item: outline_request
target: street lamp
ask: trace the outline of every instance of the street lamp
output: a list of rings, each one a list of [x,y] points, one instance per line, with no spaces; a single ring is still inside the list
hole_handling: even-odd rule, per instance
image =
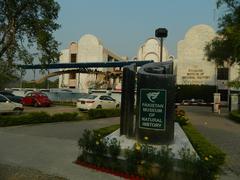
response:
[[[160,59],[160,62],[162,62],[162,56],[163,42],[163,38],[166,38],[168,34],[168,30],[165,28],[159,28],[155,30],[155,37],[159,38],[161,43]]]

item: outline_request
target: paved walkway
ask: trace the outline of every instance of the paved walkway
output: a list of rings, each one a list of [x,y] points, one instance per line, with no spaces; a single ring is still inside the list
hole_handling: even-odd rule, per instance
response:
[[[215,144],[223,150],[227,155],[227,162],[225,166],[225,170],[227,171],[228,175],[222,177],[222,179],[230,180],[231,179],[240,179],[240,125],[234,122],[229,120],[227,116],[228,112],[226,108],[223,108],[221,114],[211,113],[211,107],[191,107],[183,106],[179,108],[181,108],[185,110],[192,124],[211,142]]]
[[[24,167],[38,170],[44,173],[64,177],[73,180],[79,180],[104,179],[104,180],[121,179],[120,178],[107,174],[88,169],[73,163],[76,159],[79,153],[77,141],[85,128],[93,129],[119,123],[119,118],[109,118],[107,119],[103,119],[77,122],[57,123],[36,125],[8,127],[6,128],[0,128],[0,164]]]

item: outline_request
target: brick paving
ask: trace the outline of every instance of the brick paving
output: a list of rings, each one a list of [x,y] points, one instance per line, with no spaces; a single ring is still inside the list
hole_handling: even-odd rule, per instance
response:
[[[208,140],[216,145],[226,153],[227,155],[226,163],[223,169],[228,173],[235,176],[235,178],[230,178],[230,176],[224,179],[240,179],[240,125],[228,119],[228,112],[226,107],[221,110],[221,114],[211,113],[211,107],[201,107],[187,106],[183,106],[179,107],[186,111],[187,115],[190,119],[190,121]]]

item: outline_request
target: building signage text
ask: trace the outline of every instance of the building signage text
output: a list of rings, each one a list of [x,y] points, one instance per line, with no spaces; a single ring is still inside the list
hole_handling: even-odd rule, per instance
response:
[[[140,95],[139,114],[139,127],[142,128],[158,130],[165,130],[166,118],[166,99],[167,93],[166,95],[166,90],[158,89],[141,89],[140,91]]]

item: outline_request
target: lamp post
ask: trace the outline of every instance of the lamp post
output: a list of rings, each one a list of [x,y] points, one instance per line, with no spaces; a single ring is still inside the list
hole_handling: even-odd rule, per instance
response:
[[[159,28],[155,30],[155,37],[159,38],[160,40],[161,45],[160,58],[160,62],[162,62],[162,56],[163,42],[163,38],[166,38],[168,34],[168,30],[165,28]]]

